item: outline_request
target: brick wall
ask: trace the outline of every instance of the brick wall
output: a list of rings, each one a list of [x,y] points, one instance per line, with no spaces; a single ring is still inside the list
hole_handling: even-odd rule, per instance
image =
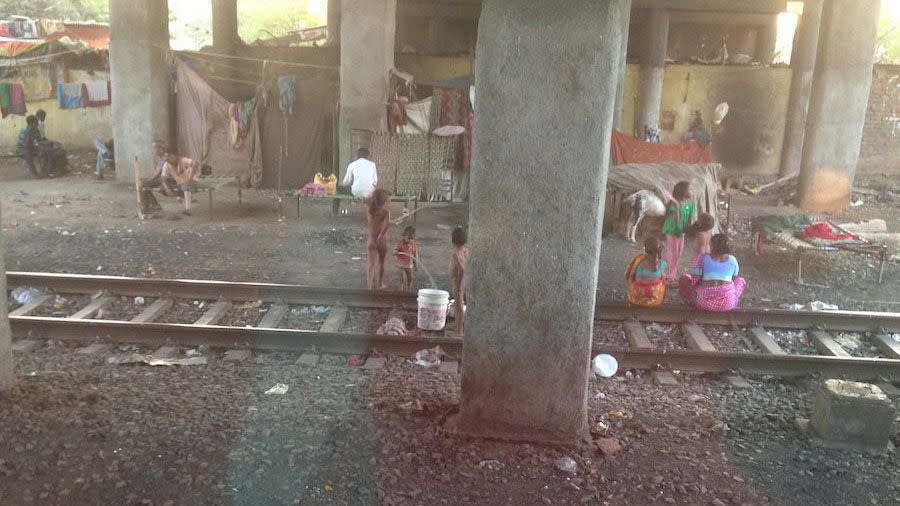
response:
[[[862,142],[858,172],[868,174],[900,173],[900,65],[875,65],[874,74]]]

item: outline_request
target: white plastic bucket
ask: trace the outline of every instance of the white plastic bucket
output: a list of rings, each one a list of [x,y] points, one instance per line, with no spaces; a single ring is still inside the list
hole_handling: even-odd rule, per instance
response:
[[[450,294],[446,291],[429,289],[423,289],[418,292],[418,327],[423,330],[439,331],[445,329],[450,298]]]

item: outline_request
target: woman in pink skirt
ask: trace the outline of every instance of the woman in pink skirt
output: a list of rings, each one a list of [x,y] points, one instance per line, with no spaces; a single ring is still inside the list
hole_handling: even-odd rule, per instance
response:
[[[739,277],[739,266],[737,260],[732,256],[728,242],[728,236],[724,234],[717,234],[711,238],[711,250],[709,254],[700,255],[695,259],[692,273],[683,275],[679,283],[679,291],[682,298],[685,303],[703,310],[714,312],[728,312],[738,307],[741,296],[746,286],[745,278]]]

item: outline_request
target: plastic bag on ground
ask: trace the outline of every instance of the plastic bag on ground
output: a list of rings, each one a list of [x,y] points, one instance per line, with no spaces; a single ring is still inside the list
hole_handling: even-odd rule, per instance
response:
[[[289,388],[286,384],[278,383],[266,391],[264,395],[283,395],[287,392]]]
[[[41,291],[35,288],[25,287],[18,287],[11,292],[11,296],[18,304],[25,305],[29,303],[33,300],[42,295]]]
[[[613,356],[606,354],[601,354],[594,357],[592,364],[592,369],[595,374],[604,378],[614,377],[618,369],[618,362]]]

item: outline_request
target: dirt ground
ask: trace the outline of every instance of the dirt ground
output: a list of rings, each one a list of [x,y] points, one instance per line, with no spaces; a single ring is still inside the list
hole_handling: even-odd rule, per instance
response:
[[[0,398],[0,504],[632,504],[900,504],[900,428],[895,424],[890,450],[880,455],[823,449],[809,442],[795,427],[794,418],[807,417],[821,377],[790,383],[760,378],[747,390],[734,390],[716,378],[679,375],[680,386],[662,389],[640,373],[591,382],[589,418],[606,445],[621,444],[621,452],[603,455],[592,443],[573,449],[472,440],[446,433],[443,422],[459,408],[459,377],[422,368],[401,357],[391,357],[383,370],[366,371],[348,366],[348,357],[324,356],[316,367],[301,367],[290,353],[264,353],[240,362],[225,361],[222,350],[199,350],[211,363],[184,368],[108,365],[106,359],[118,348],[86,355],[55,342],[40,341],[37,350],[15,353],[18,386]],[[283,220],[273,193],[247,191],[240,209],[235,194],[218,192],[212,214],[201,195],[192,217],[181,216],[179,203],[163,198],[164,217],[145,221],[136,219],[133,193],[126,187],[90,179],[90,155],[75,160],[76,173],[61,179],[32,182],[18,163],[0,165],[0,200],[8,270],[281,282],[358,288],[364,286],[363,208],[354,208],[350,217],[333,219],[328,204],[305,204],[298,223],[293,202],[286,203]],[[750,283],[744,305],[773,307],[819,299],[846,308],[896,309],[900,266],[888,265],[883,286],[876,285],[866,261],[846,253],[812,256],[806,262],[806,280],[829,287],[815,290],[793,285],[793,256],[770,245],[758,259],[750,254],[749,219],[754,213],[785,211],[759,199],[738,196],[734,203],[736,254]],[[450,229],[466,222],[466,206],[441,204],[419,212],[418,241],[422,264],[416,284],[446,286]],[[637,248],[618,237],[607,237],[602,244],[600,299],[621,303],[625,293],[620,274]],[[848,221],[885,216],[892,230],[900,231],[900,217],[894,208],[872,202],[839,217]],[[622,342],[621,325],[601,324],[606,342]],[[354,328],[377,328],[376,316],[355,315]],[[285,395],[265,395],[278,382],[289,386]],[[574,459],[573,472],[559,470],[560,458]],[[389,264],[390,281],[397,287],[400,273]]]

